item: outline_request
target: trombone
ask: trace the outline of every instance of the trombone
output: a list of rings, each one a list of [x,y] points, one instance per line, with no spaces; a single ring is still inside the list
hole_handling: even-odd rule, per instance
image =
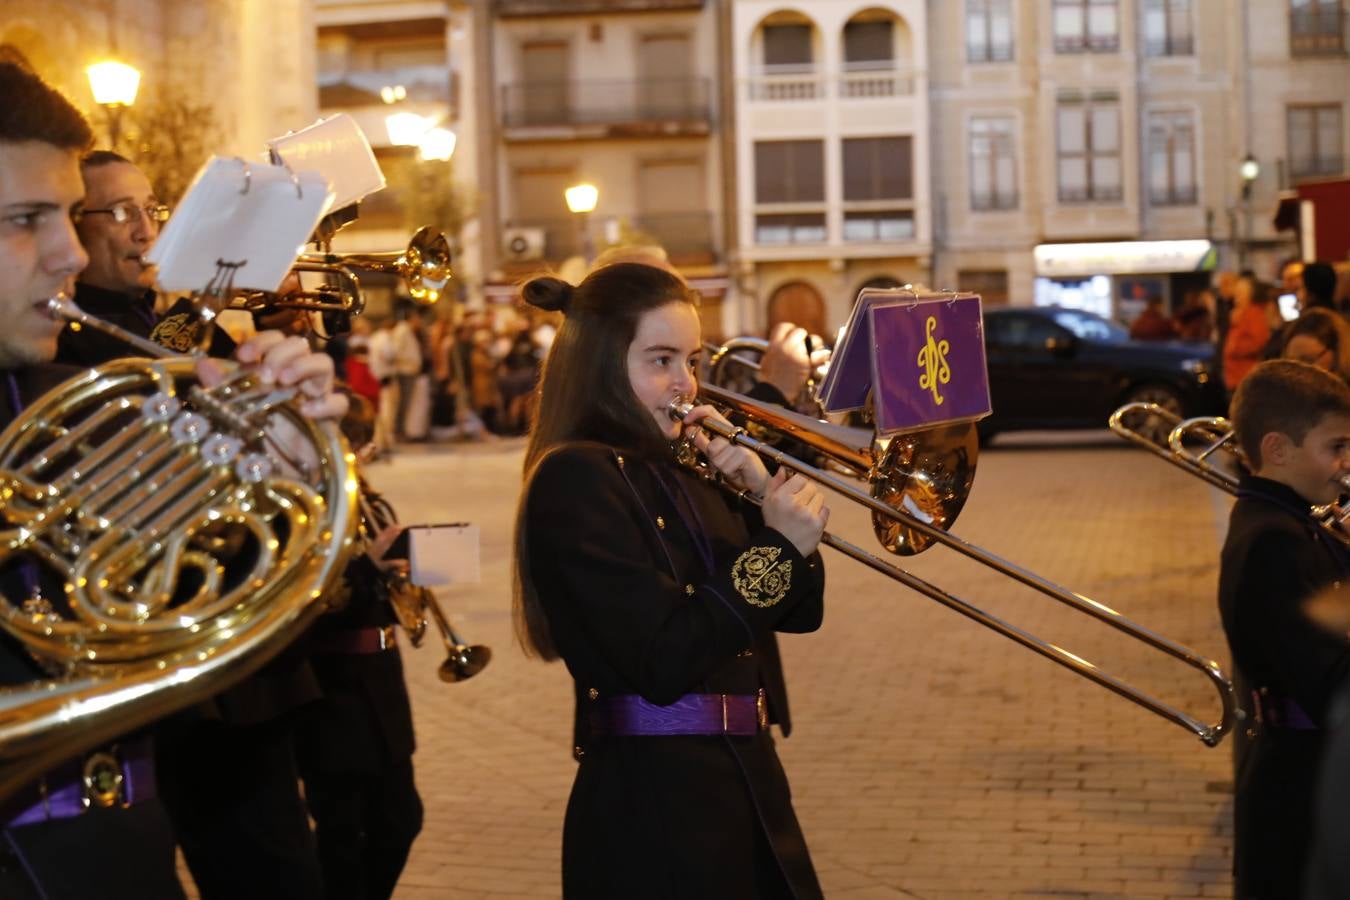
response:
[[[1144,692],[1086,660],[1004,620],[826,531],[821,542],[1188,730],[1208,746],[1216,746],[1233,727],[1236,705],[1234,687],[1216,662],[1135,623],[1105,605],[1056,584],[945,531],[963,504],[972,480],[978,444],[973,425],[952,426],[891,438],[881,450],[857,446],[858,436],[828,434],[824,424],[755,402],[750,398],[704,383],[698,387],[699,398],[766,427],[786,421],[796,439],[850,466],[865,462],[874,493],[865,492],[846,480],[811,465],[749,435],[744,428],[704,419],[699,425],[705,429],[831,489],[871,510],[879,539],[896,553],[914,553],[938,542],[1068,606],[1093,617],[1202,672],[1218,693],[1223,712],[1216,723],[1208,724]],[[683,419],[693,405],[676,401],[668,410],[673,419]],[[756,498],[741,492],[745,500],[757,502]]]
[[[1143,402],[1133,402],[1118,408],[1108,420],[1108,425],[1113,432],[1131,442],[1148,450],[1168,462],[1236,497],[1239,486],[1239,476],[1233,473],[1246,467],[1245,455],[1237,444],[1235,432],[1229,420],[1222,417],[1197,417],[1185,419],[1159,405]],[[1340,541],[1350,544],[1350,535],[1344,527],[1350,518],[1350,506],[1343,510],[1336,504],[1312,507],[1311,513],[1321,526]],[[1134,416],[1154,416],[1171,426],[1166,448],[1129,425],[1127,420]],[[1232,465],[1227,467],[1211,461],[1220,453],[1227,454]],[[1350,475],[1342,479],[1342,491],[1350,495]],[[1199,450],[1192,449],[1198,442]]]

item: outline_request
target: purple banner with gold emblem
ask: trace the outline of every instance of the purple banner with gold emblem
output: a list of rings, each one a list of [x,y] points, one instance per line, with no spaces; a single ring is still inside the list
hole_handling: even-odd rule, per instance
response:
[[[864,407],[871,396],[878,433],[883,435],[924,429],[939,425],[981,419],[991,412],[979,297],[969,294],[919,294],[905,289],[881,290],[863,290],[820,390],[821,400],[827,411],[837,412]]]

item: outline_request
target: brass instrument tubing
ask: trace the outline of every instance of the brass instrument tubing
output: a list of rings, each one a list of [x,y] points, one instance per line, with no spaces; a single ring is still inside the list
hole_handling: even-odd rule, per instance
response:
[[[1073,592],[910,515],[885,504],[834,475],[810,465],[748,435],[744,429],[705,419],[699,426],[824,485],[882,515],[897,520],[934,540],[1039,592],[1107,624],[1204,673],[1218,692],[1224,712],[1219,722],[1211,726],[1145,694],[1072,654],[1015,628],[896,567],[873,557],[870,562],[838,546],[847,543],[831,535],[821,537],[824,543],[896,579],[1073,670],[1190,731],[1208,746],[1215,747],[1232,727],[1237,705],[1233,688],[1216,662],[1126,619],[1122,614]],[[672,404],[670,413],[678,419],[687,414],[689,407]],[[854,546],[856,552],[872,557]]]

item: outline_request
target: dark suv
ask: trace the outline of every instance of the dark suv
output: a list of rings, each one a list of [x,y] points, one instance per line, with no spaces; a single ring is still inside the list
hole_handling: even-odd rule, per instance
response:
[[[993,414],[978,424],[983,440],[998,432],[1011,430],[1092,428],[1105,427],[1111,412],[1131,400],[1157,403],[1182,417],[1225,414],[1225,392],[1213,368],[1214,347],[1207,343],[1132,341],[1123,326],[1086,311],[1057,307],[1017,307],[984,311],[984,327]]]

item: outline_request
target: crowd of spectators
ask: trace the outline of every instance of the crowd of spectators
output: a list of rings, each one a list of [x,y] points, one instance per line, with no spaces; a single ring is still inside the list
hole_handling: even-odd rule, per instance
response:
[[[1141,340],[1182,340],[1213,343],[1226,388],[1231,392],[1261,360],[1280,357],[1301,359],[1350,378],[1350,340],[1345,339],[1350,326],[1350,274],[1339,274],[1332,265],[1322,262],[1304,263],[1295,259],[1285,262],[1275,282],[1265,282],[1251,272],[1219,272],[1209,288],[1190,291],[1174,314],[1165,312],[1160,298],[1151,298],[1130,327],[1131,337]]]
[[[541,365],[555,332],[555,324],[543,316],[529,316],[515,310],[463,313],[461,317],[451,318],[458,310],[425,310],[408,303],[397,303],[394,317],[374,320],[362,316],[354,320],[351,333],[328,342],[328,347],[352,391],[368,400],[376,410],[375,435],[365,453],[369,457],[390,453],[398,442],[477,440],[524,434],[529,424],[530,408]]]

